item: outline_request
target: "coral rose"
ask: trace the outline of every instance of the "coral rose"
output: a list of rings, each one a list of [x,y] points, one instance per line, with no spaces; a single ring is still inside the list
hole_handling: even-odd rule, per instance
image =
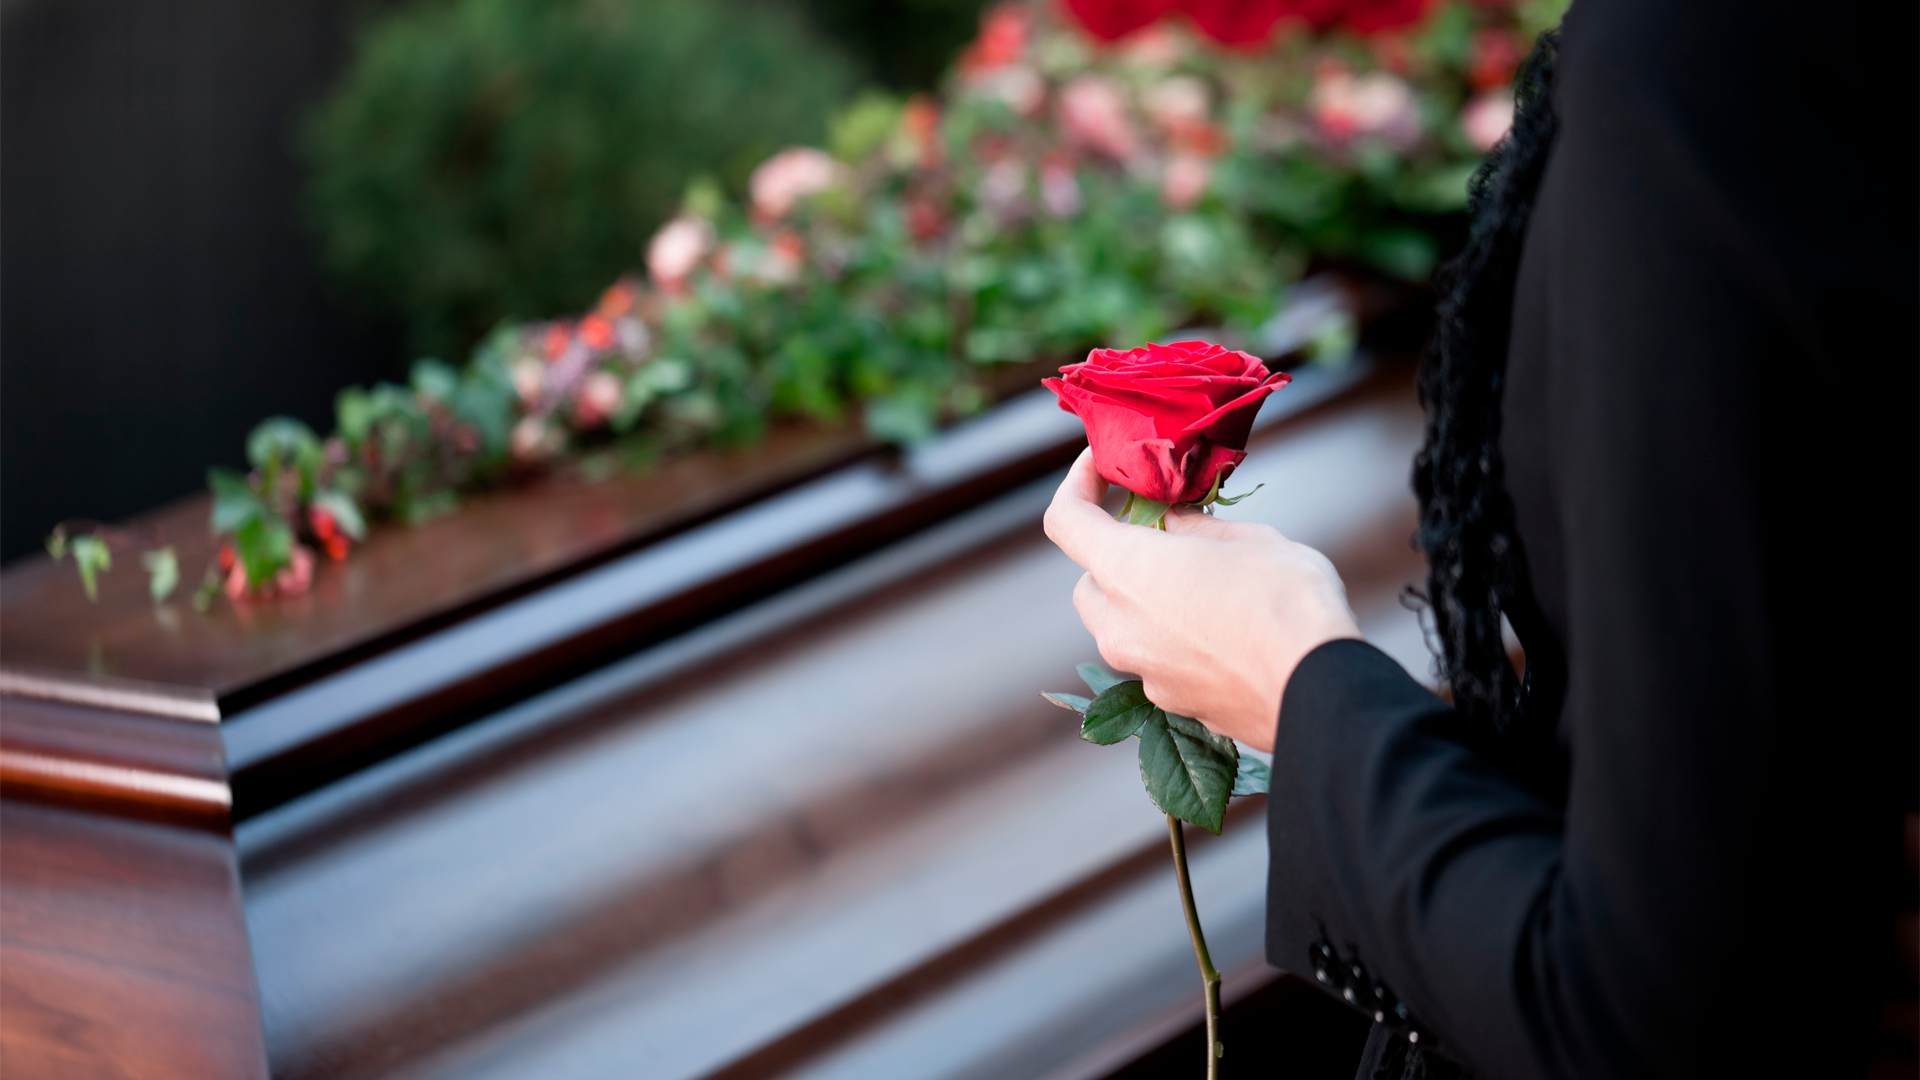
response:
[[[1084,362],[1061,368],[1062,375],[1042,382],[1058,395],[1061,408],[1080,417],[1085,424],[1096,468],[1105,479],[1143,498],[1162,503],[1197,502],[1242,461],[1254,418],[1265,398],[1291,380],[1285,373],[1270,373],[1259,358],[1202,341],[1185,341],[1164,345],[1152,344],[1129,351],[1095,349]]]

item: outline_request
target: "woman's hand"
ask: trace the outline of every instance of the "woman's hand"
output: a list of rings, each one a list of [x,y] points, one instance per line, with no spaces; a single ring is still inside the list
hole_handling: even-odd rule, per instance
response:
[[[1213,730],[1261,750],[1271,750],[1282,693],[1298,662],[1315,647],[1330,640],[1361,637],[1342,584],[1330,562],[1318,551],[1291,541],[1264,525],[1219,520],[1198,511],[1168,512],[1165,532],[1116,522],[1099,504],[1107,488],[1087,452],[1079,456],[1044,517],[1047,535],[1086,571],[1074,593],[1075,606],[1109,666],[1141,676],[1147,698],[1168,711],[1197,718]]]

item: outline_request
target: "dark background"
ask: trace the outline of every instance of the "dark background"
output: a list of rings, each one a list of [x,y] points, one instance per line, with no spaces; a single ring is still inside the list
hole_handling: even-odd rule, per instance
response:
[[[120,520],[201,488],[208,465],[240,465],[244,435],[260,418],[283,413],[327,430],[334,393],[346,385],[402,377],[409,363],[398,328],[358,314],[322,277],[298,208],[303,173],[294,152],[296,131],[348,60],[351,28],[384,0],[167,0],[5,0],[0,5],[0,371],[0,560],[36,551],[51,526],[65,519]],[[872,80],[899,89],[931,88],[958,46],[971,37],[982,0],[811,0],[803,5],[818,26],[864,63]]]

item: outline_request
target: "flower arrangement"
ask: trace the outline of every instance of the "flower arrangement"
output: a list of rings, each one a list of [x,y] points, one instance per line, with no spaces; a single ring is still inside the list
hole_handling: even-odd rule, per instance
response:
[[[318,558],[347,559],[373,518],[415,523],[455,509],[464,493],[562,468],[600,477],[700,445],[747,446],[781,416],[860,424],[876,439],[910,444],[989,402],[985,379],[996,367],[1160,338],[1183,326],[1210,325],[1226,340],[1250,339],[1312,264],[1336,263],[1421,281],[1460,229],[1469,172],[1511,119],[1510,78],[1532,34],[1557,20],[1562,1],[1291,0],[1287,3],[1047,3],[1018,0],[990,9],[939,98],[863,96],[833,119],[827,147],[784,149],[758,166],[737,203],[712,180],[698,180],[644,249],[644,272],[620,280],[581,315],[497,328],[460,369],[432,359],[416,364],[409,384],[342,391],[333,433],[323,438],[295,420],[269,419],[247,441],[249,472],[212,472],[213,530],[225,541],[195,598],[251,602],[304,590]],[[107,537],[77,548],[60,532],[59,554],[88,551],[87,576],[106,568]]]

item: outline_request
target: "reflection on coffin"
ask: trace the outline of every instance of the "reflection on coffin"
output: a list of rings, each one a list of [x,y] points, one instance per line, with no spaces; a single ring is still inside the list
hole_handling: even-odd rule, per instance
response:
[[[606,526],[594,550],[564,549],[527,573],[391,618],[374,632],[284,644],[248,676],[244,649],[199,683],[170,678],[164,649],[149,649],[149,668],[103,675],[77,614],[60,615],[44,565],[7,573],[4,753],[8,836],[0,933],[0,1060],[8,1076],[103,1075],[167,1025],[160,992],[107,994],[118,965],[193,921],[204,949],[143,966],[165,980],[205,982],[218,1006],[173,1024],[144,1075],[319,1077],[1114,1077],[1197,1070],[1199,986],[1165,852],[1164,822],[1142,794],[1132,752],[1081,743],[1071,718],[1036,695],[1073,686],[1072,665],[1096,654],[1067,600],[1079,572],[1039,534],[1040,511],[1081,441],[1077,423],[1041,392],[1015,399],[920,450],[897,456],[831,447],[784,474],[739,480],[697,513]],[[1267,486],[1228,515],[1267,521],[1334,557],[1370,637],[1426,677],[1425,642],[1399,591],[1419,575],[1406,475],[1420,425],[1404,365],[1308,370],[1269,406],[1234,487]],[[1264,836],[1259,799],[1237,801],[1223,837],[1192,836],[1197,894],[1216,960],[1228,974],[1227,1077],[1269,1071],[1280,1046],[1301,1075],[1350,1075],[1363,1029],[1339,1007],[1261,961]],[[123,784],[81,790],[102,769],[198,780],[232,799],[167,808]],[[160,889],[182,913],[145,912],[125,883],[141,865],[203,867]],[[125,830],[147,831],[137,859],[112,847]],[[218,706],[218,725],[159,713]],[[159,731],[190,747],[163,753]]]

